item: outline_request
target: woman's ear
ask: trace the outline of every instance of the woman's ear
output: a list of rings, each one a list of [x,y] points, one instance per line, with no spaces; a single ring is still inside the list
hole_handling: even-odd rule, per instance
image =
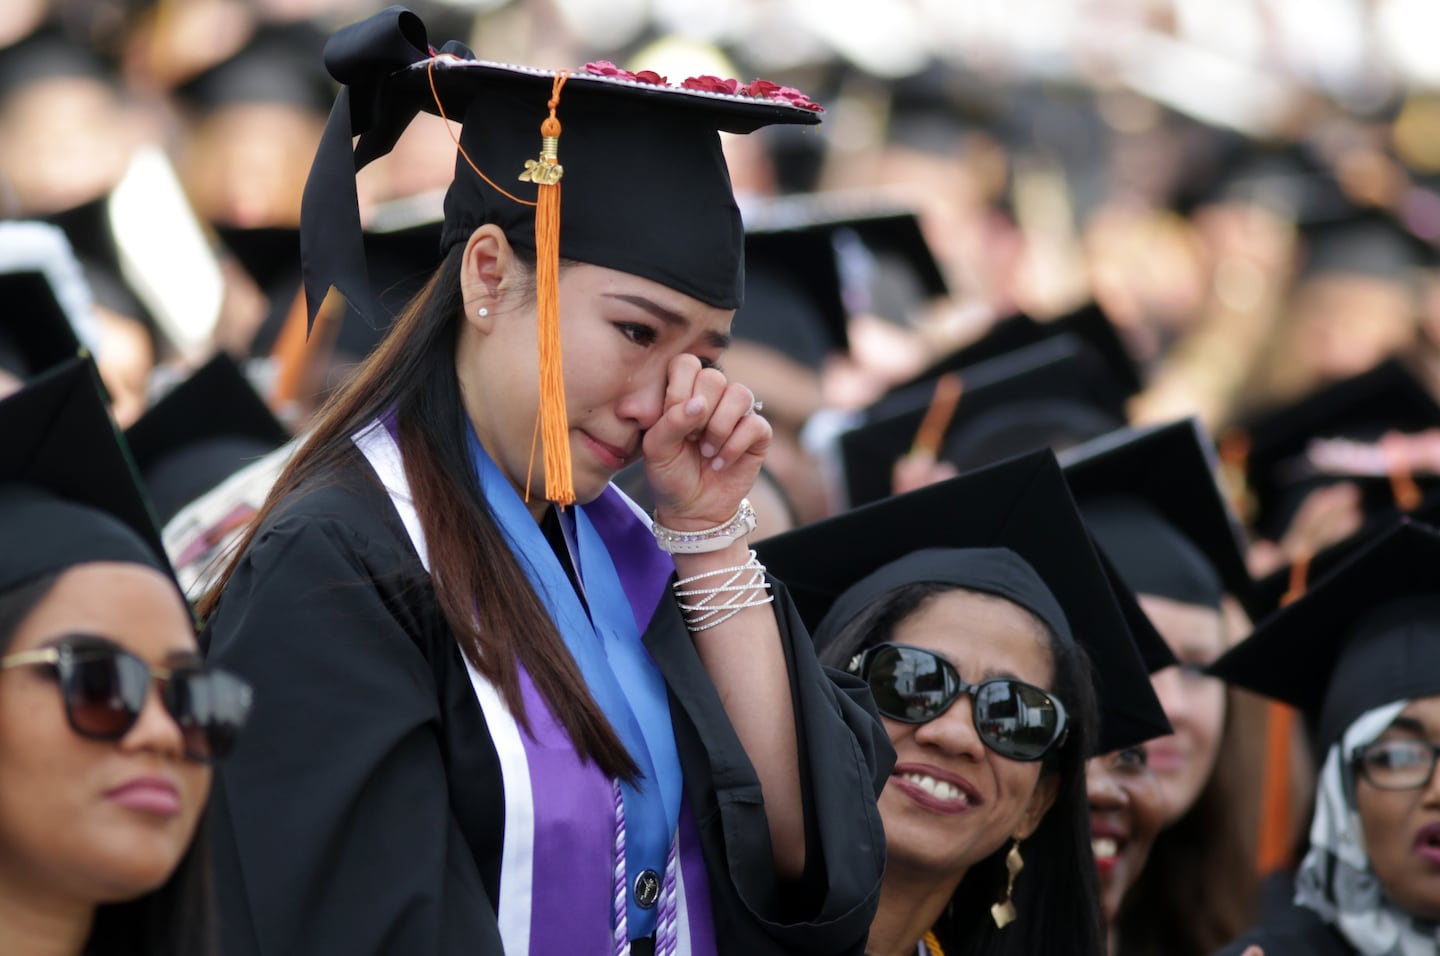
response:
[[[1045,815],[1053,805],[1058,795],[1060,777],[1059,773],[1043,773],[1037,782],[1029,803],[1017,824],[1016,830],[1012,835],[1018,842],[1028,839],[1038,828]]]
[[[466,243],[461,275],[461,286],[467,321],[483,332],[489,331],[515,266],[513,250],[503,231],[496,224],[486,224],[476,229]]]

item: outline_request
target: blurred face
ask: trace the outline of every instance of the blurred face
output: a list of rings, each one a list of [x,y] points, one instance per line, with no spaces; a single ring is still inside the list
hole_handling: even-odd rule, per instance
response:
[[[1148,766],[1144,747],[1136,747],[1090,759],[1087,763],[1087,788],[1094,855],[1100,879],[1102,904],[1107,923],[1113,921],[1124,895],[1140,875],[1162,822],[1162,804],[1160,784]]]
[[[595,499],[614,475],[640,457],[642,436],[662,415],[670,360],[683,353],[697,355],[706,366],[715,364],[728,344],[732,311],[714,308],[650,280],[598,266],[575,264],[561,269],[560,318],[573,476],[579,503]],[[483,445],[517,488],[524,489],[538,407],[538,367],[535,304],[512,292],[501,307],[491,306],[489,316],[481,320],[471,306],[460,344],[460,375],[465,388],[467,408]],[[543,458],[537,454],[531,489],[544,489]],[[517,283],[533,284],[527,273]]]
[[[26,892],[94,904],[132,899],[158,887],[169,877],[190,844],[210,789],[211,769],[183,759],[181,733],[152,686],[140,719],[118,743],[81,738],[69,725],[53,668],[27,665],[0,672],[0,893],[24,886]],[[67,570],[16,631],[3,656],[44,648],[67,635],[81,633],[109,639],[152,665],[173,666],[199,659],[188,612],[173,585],[159,572],[133,564],[92,563]]]
[[[1318,376],[1320,381],[1334,381],[1354,376],[1369,370],[1413,342],[1417,334],[1417,309],[1412,295],[1402,283],[1360,276],[1327,276],[1306,281],[1297,291],[1293,305],[1297,347],[1302,364]]]
[[[1432,773],[1424,786],[1400,790],[1383,789],[1372,784],[1363,774],[1357,774],[1355,800],[1365,838],[1365,848],[1374,872],[1388,895],[1408,914],[1424,920],[1440,920],[1440,774]],[[1377,742],[1440,744],[1440,697],[1428,697],[1411,702]]]
[[[1150,767],[1161,785],[1164,825],[1168,826],[1188,811],[1198,798],[1214,769],[1227,710],[1224,683],[1201,672],[1226,649],[1223,620],[1219,611],[1151,595],[1138,596],[1143,609],[1181,664],[1158,672],[1151,677],[1154,688],[1175,733],[1146,744]]]
[[[1041,761],[1021,762],[999,756],[983,744],[973,724],[971,698],[964,695],[936,719],[923,724],[907,724],[882,717],[898,759],[879,802],[886,832],[889,866],[958,880],[968,868],[998,850],[1010,837],[1029,837],[1055,798],[1058,777],[1041,774]],[[1034,618],[1009,601],[962,591],[950,591],[932,597],[895,629],[890,641],[926,648],[950,660],[965,681],[975,684],[992,677],[1012,677],[1048,690],[1053,680],[1053,664],[1048,645]]]

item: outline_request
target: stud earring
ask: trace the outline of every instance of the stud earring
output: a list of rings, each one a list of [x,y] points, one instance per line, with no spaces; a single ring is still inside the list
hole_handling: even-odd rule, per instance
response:
[[[477,311],[478,317],[483,318],[488,317],[489,313],[488,308],[484,307],[480,307]]]

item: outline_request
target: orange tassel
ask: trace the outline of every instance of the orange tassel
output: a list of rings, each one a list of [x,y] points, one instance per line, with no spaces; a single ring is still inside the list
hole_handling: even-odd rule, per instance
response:
[[[520,179],[538,184],[535,223],[536,249],[536,284],[540,387],[539,430],[545,465],[546,498],[564,508],[575,501],[564,383],[559,315],[559,257],[561,210],[560,180],[563,174],[558,158],[558,142],[562,129],[556,114],[561,90],[569,73],[562,71],[555,78],[547,117],[541,124],[542,148],[539,160],[527,161]],[[529,500],[529,479],[527,475],[526,496]],[[534,453],[532,448],[531,467],[533,472]]]
[[[943,375],[936,381],[930,405],[918,429],[910,451],[910,455],[921,455],[933,461],[938,458],[944,442],[944,437],[953,419],[964,389],[960,374],[951,372]]]
[[[1267,707],[1266,730],[1266,760],[1263,775],[1261,803],[1261,820],[1258,838],[1256,865],[1258,873],[1263,876],[1289,868],[1291,861],[1293,821],[1290,792],[1291,778],[1290,752],[1295,716],[1293,708],[1272,700]]]

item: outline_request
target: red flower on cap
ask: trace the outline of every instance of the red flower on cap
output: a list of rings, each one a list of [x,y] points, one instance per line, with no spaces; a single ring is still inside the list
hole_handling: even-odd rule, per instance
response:
[[[773,94],[782,89],[780,85],[767,80],[757,78],[747,86],[741,88],[740,93],[756,98],[770,98]]]
[[[804,93],[794,88],[788,87],[781,87],[772,93],[770,98],[781,100],[786,102],[793,106],[817,112],[823,111],[823,107],[813,101]]]
[[[644,70],[631,74],[630,78],[640,82],[656,85],[668,85],[668,78],[661,76],[653,71],[648,70]]]
[[[732,79],[724,79],[711,75],[703,75],[695,77],[690,77],[683,81],[682,88],[692,90],[733,95],[739,92],[740,86],[739,81]]]

